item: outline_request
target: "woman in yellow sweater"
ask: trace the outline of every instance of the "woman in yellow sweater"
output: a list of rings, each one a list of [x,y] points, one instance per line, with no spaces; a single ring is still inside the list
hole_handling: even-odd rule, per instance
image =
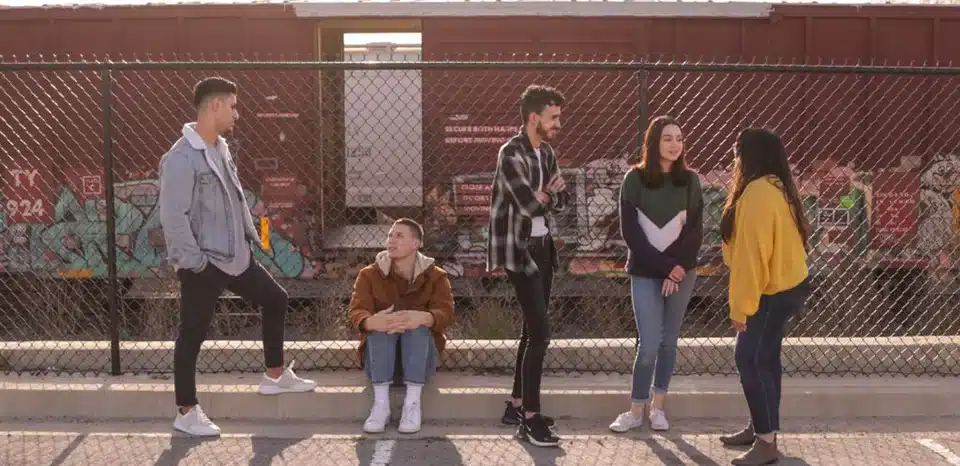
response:
[[[799,194],[791,175],[784,146],[777,134],[765,129],[751,128],[742,131],[738,138],[733,181],[720,222],[724,260],[730,271],[729,297],[731,324],[737,332],[735,355],[737,369],[752,420],[745,429],[735,434],[722,436],[720,440],[727,445],[753,445],[750,450],[732,461],[736,465],[755,465],[772,464],[780,459],[775,437],[779,429],[779,413],[782,371],[781,360],[781,345],[788,319],[801,309],[809,293],[806,245],[810,230]]]

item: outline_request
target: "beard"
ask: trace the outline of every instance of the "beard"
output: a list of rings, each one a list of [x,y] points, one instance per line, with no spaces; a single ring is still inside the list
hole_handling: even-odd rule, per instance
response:
[[[542,125],[538,125],[536,129],[536,131],[541,140],[546,141],[548,142],[552,140],[552,138],[549,134],[548,129],[546,128]]]

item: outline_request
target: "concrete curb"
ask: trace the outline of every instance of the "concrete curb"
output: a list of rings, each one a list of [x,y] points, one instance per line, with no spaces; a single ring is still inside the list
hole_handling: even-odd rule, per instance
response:
[[[0,418],[46,418],[95,420],[172,419],[174,412],[173,383],[167,376],[163,380],[146,376],[98,377],[25,377],[7,376],[0,379]],[[911,378],[874,377],[858,378],[797,378],[785,378],[783,384],[782,417],[823,418],[956,416],[960,414],[960,378]],[[361,422],[368,413],[371,395],[363,374],[357,370],[335,373],[303,373],[299,375],[317,380],[320,385],[315,393],[263,396],[256,392],[259,375],[253,374],[199,376],[199,401],[211,417],[218,419],[266,421],[290,420],[324,422],[344,421]],[[425,419],[466,421],[499,419],[512,382],[509,376],[471,376],[441,373],[426,386],[423,401]],[[629,407],[630,376],[546,376],[543,382],[543,405],[545,412],[560,419],[611,419]],[[677,377],[673,379],[667,408],[672,419],[744,418],[747,410],[737,379],[733,377]],[[398,410],[404,392],[402,388],[394,390],[394,407]]]
[[[848,338],[786,338],[783,345],[783,363],[785,372],[813,373],[938,374],[960,375],[960,336],[928,336],[922,337]],[[0,370],[19,372],[50,370],[66,372],[110,372],[110,343],[105,341],[35,341],[0,343]],[[551,341],[545,364],[547,370],[631,373],[636,349],[634,339],[569,339]],[[517,340],[450,340],[441,365],[447,369],[513,369]],[[735,338],[691,338],[680,340],[676,374],[734,374]],[[198,365],[199,372],[257,372],[262,370],[262,351],[260,341],[205,341]],[[297,367],[302,370],[359,369],[355,341],[298,342],[286,343],[286,358],[297,360]],[[155,372],[172,373],[174,343],[170,341],[156,342],[121,342],[121,369],[128,373]]]

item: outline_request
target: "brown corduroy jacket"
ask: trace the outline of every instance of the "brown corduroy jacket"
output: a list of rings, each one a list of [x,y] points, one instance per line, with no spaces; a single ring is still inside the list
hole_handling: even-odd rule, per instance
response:
[[[431,330],[439,354],[444,350],[446,339],[443,332],[452,322],[454,317],[453,293],[446,271],[435,265],[433,259],[418,252],[414,268],[413,281],[409,282],[391,272],[391,260],[386,250],[379,253],[374,263],[364,268],[358,273],[349,307],[349,318],[354,329],[360,332],[360,344],[358,348],[358,354],[362,368],[367,334],[359,330],[360,323],[365,319],[393,305],[396,311],[406,310],[427,311],[433,315],[434,324]]]

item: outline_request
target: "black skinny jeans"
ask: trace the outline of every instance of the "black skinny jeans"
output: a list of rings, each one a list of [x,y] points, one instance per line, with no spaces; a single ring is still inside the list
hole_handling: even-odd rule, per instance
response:
[[[550,332],[547,316],[547,308],[550,296],[553,275],[551,238],[549,235],[543,238],[531,238],[528,246],[528,250],[539,268],[539,273],[532,276],[507,270],[506,274],[516,292],[523,316],[523,329],[518,347],[512,396],[516,398],[522,398],[523,410],[531,412],[540,412],[540,389],[545,355],[550,341]]]
[[[180,283],[180,314],[179,335],[175,345],[174,360],[175,398],[178,406],[192,406],[198,404],[196,389],[196,366],[201,347],[211,323],[218,300],[224,290],[229,290],[262,308],[262,336],[266,368],[283,367],[284,323],[288,300],[288,294],[251,255],[250,267],[237,277],[228,275],[210,263],[199,273],[180,269],[177,273]]]

